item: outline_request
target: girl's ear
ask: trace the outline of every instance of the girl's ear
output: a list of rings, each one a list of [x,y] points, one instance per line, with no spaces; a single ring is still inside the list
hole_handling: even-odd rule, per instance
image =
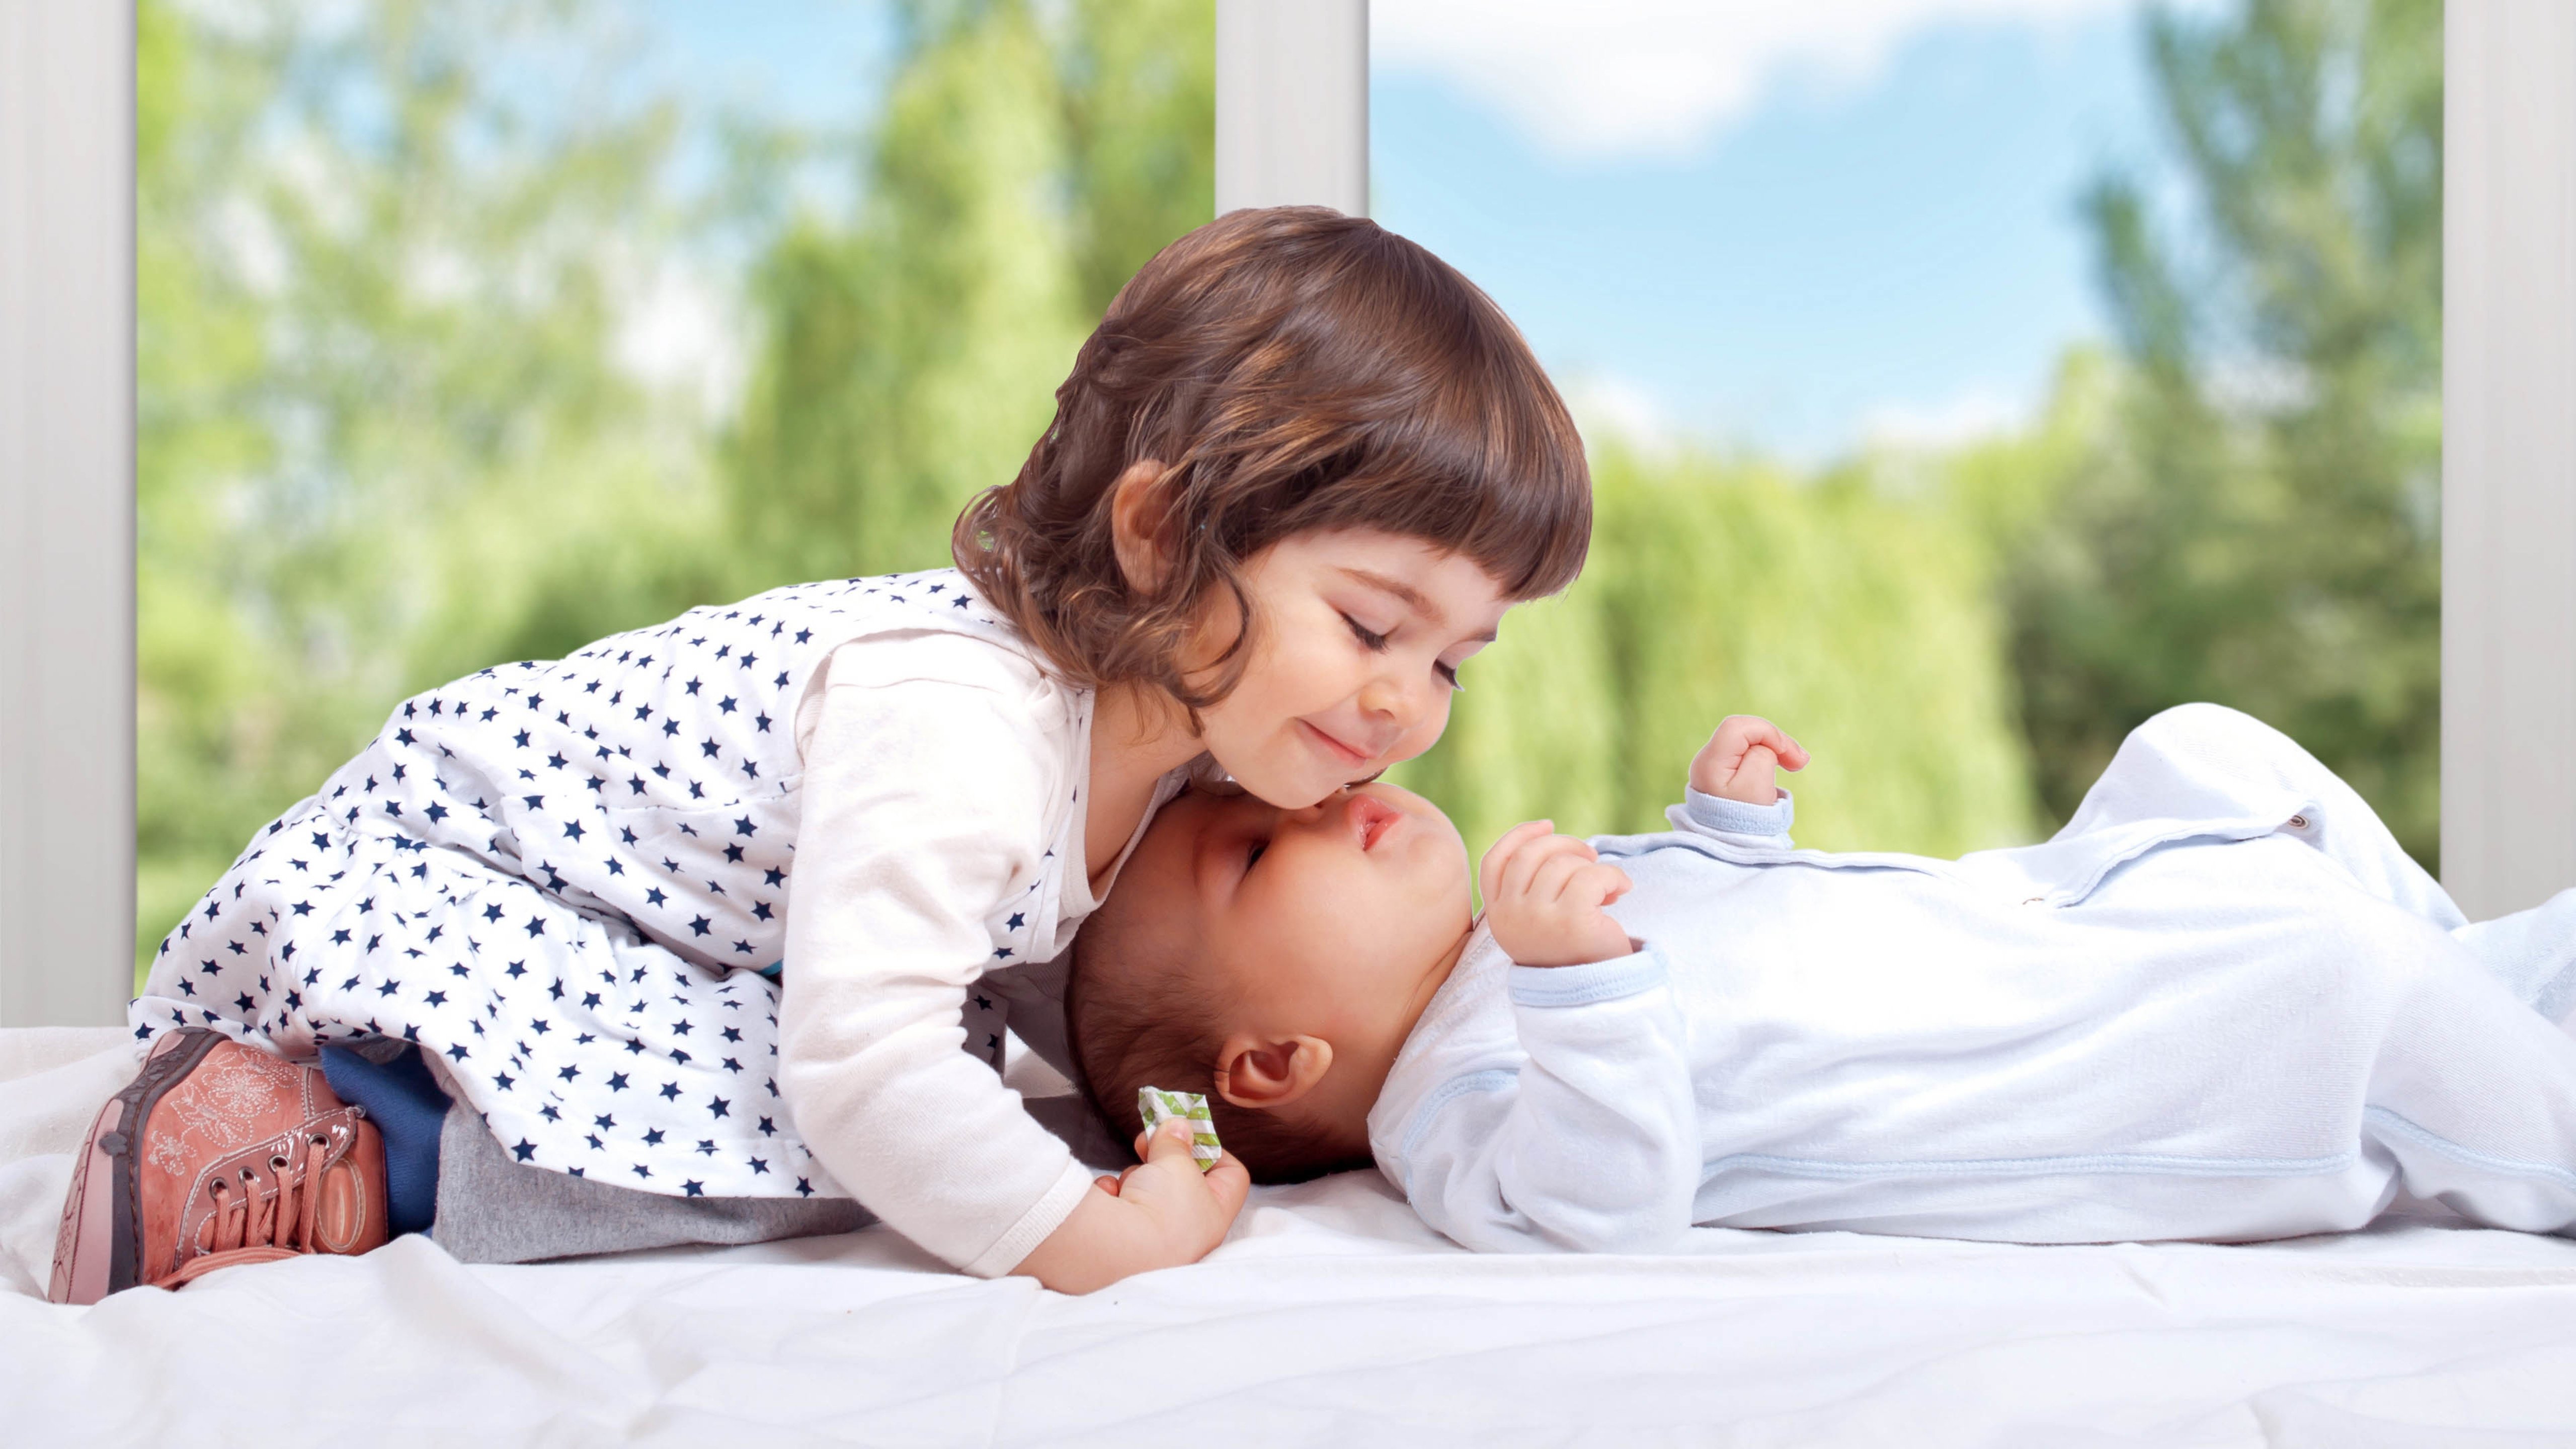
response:
[[[1112,484],[1111,519],[1116,560],[1131,591],[1148,598],[1158,592],[1169,572],[1171,543],[1168,537],[1168,516],[1162,483],[1169,472],[1161,462],[1145,458],[1129,465]]]
[[[1333,1049],[1329,1042],[1310,1036],[1271,1038],[1239,1032],[1225,1041],[1216,1067],[1214,1085],[1218,1095],[1235,1106],[1258,1110],[1278,1109],[1303,1097],[1323,1078],[1332,1063]]]

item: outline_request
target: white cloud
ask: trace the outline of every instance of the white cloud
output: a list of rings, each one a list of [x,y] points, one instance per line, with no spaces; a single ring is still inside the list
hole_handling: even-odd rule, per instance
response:
[[[1545,152],[1583,157],[1688,155],[1788,76],[1812,76],[1830,85],[1856,89],[1875,79],[1897,43],[1922,30],[1949,23],[2057,24],[2133,6],[2135,0],[1590,0],[1373,0],[1370,12],[1373,66],[1438,75],[1511,118]]]
[[[1599,372],[1582,372],[1565,381],[1562,389],[1569,411],[1587,440],[1596,444],[1614,441],[1653,457],[1670,453],[1683,441],[1682,431],[1648,389],[1630,380]]]
[[[690,395],[710,420],[726,414],[738,398],[749,371],[749,350],[732,297],[706,273],[666,256],[643,268],[622,265],[624,308],[614,346],[615,359],[628,374],[648,386]]]
[[[1931,404],[1889,403],[1873,408],[1864,417],[1861,433],[1873,445],[1904,451],[1940,451],[2020,430],[2028,424],[2034,412],[2033,400],[1990,388],[1977,388]]]

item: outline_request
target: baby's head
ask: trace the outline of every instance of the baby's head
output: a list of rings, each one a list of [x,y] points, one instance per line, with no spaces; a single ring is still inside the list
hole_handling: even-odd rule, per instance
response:
[[[1248,795],[1185,794],[1159,814],[1103,905],[1078,935],[1069,1011],[1073,1049],[1098,1106],[1130,1135],[1140,1129],[1134,1100],[1140,1086],[1207,1093],[1220,1138],[1260,1181],[1290,1181],[1369,1162],[1365,1117],[1414,1022],[1454,965],[1472,922],[1466,849],[1456,828],[1429,802],[1393,786],[1369,783],[1300,810],[1280,810]]]

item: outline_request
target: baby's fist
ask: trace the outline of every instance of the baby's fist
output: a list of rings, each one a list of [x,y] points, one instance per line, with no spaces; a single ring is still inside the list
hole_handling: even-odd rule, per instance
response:
[[[1486,921],[1501,949],[1518,965],[1541,967],[1584,964],[1626,955],[1634,948],[1624,929],[1602,909],[1626,893],[1631,882],[1617,867],[1601,863],[1588,843],[1551,832],[1551,821],[1532,821],[1516,827],[1488,850],[1479,873],[1486,906]]]
[[[1779,798],[1774,769],[1803,770],[1809,761],[1808,752],[1766,718],[1738,715],[1725,718],[1691,765],[1689,786],[1702,794],[1760,806],[1772,805]]]

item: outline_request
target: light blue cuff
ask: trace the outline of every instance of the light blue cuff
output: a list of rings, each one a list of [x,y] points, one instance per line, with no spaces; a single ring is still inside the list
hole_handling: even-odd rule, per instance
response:
[[[1711,795],[1686,787],[1684,807],[1692,822],[1708,830],[1759,836],[1788,834],[1794,822],[1794,801],[1789,790],[1780,789],[1778,800],[1768,806],[1759,806]]]
[[[1595,963],[1560,967],[1511,967],[1508,975],[1510,1000],[1521,1006],[1548,1008],[1582,1006],[1632,996],[1664,983],[1667,969],[1659,951],[1649,946],[1636,952]]]

